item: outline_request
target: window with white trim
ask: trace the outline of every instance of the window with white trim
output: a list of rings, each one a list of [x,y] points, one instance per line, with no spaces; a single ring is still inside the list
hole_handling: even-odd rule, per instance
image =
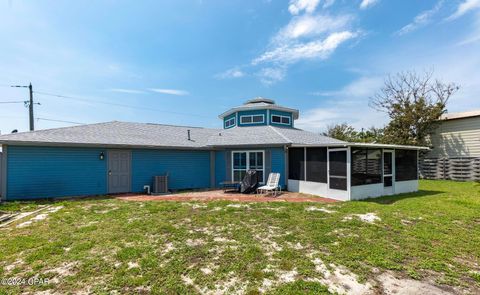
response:
[[[271,122],[273,123],[280,124],[289,125],[291,124],[291,120],[290,116],[274,115],[272,115],[271,118]]]
[[[253,124],[264,123],[265,121],[264,115],[262,114],[258,115],[244,115],[240,117],[240,122],[243,124]]]
[[[264,151],[233,151],[232,154],[232,181],[242,181],[245,175],[248,170],[257,170],[258,180],[260,183],[264,183]]]
[[[237,118],[233,117],[232,118],[225,120],[225,128],[227,128],[235,126],[236,121],[235,119]]]

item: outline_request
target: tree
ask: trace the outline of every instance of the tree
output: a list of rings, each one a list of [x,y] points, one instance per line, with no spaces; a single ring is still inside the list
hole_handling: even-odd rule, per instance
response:
[[[351,126],[346,123],[340,123],[342,124],[327,125],[327,131],[322,133],[324,134],[322,135],[349,142],[375,142],[377,143],[382,142],[383,136],[383,129],[372,127],[364,131],[364,128],[360,131],[356,131],[354,127]]]
[[[346,123],[342,123],[340,124],[328,125],[327,127],[327,131],[322,133],[325,137],[326,136],[345,141],[352,141],[357,137],[357,133],[354,128]]]
[[[460,88],[453,83],[444,83],[439,80],[433,79],[433,70],[420,75],[415,72],[402,72],[387,78],[382,89],[371,99],[370,104],[373,108],[387,113],[391,120],[384,130],[384,142],[395,144],[418,145],[429,145],[428,136],[434,129],[440,116],[446,112],[446,104],[448,99]]]

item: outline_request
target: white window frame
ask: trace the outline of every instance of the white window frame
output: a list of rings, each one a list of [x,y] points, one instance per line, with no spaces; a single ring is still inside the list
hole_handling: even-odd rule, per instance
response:
[[[244,125],[246,125],[261,124],[265,123],[265,115],[263,114],[255,114],[251,115],[244,115],[240,116],[240,123]],[[253,117],[255,117],[256,116],[260,116],[262,117],[262,121],[260,122],[253,122]],[[249,117],[251,118],[251,122],[247,122],[247,123],[242,122],[242,119],[245,117]]]
[[[262,170],[257,170],[263,172],[262,175],[263,175],[262,179],[260,183],[263,184],[265,183],[265,151],[263,150],[235,150],[237,151],[232,151],[231,158],[231,176],[232,182],[234,179],[234,171],[240,171],[245,169],[234,169],[234,154],[237,153],[245,153],[247,154],[246,159],[246,167],[245,171],[251,170],[250,169],[250,153],[257,153],[261,152],[262,154]]]
[[[225,120],[224,127],[225,128],[230,128],[236,126],[236,118],[235,116],[229,119]],[[233,121],[233,124],[229,126],[227,126],[227,122],[230,122],[228,121]]]
[[[274,124],[288,125],[289,127],[291,124],[291,118],[290,116],[286,116],[282,115],[272,114],[270,118],[270,122]],[[274,122],[273,119],[274,116],[280,117],[280,122]],[[284,118],[288,118],[289,122],[290,123],[283,123],[282,120]]]
[[[395,181],[395,150],[391,149],[384,149],[382,152],[382,184],[384,185],[385,181],[384,180],[385,177],[391,177],[392,179],[392,185],[388,187],[386,187],[384,186],[384,188],[390,188],[394,189]],[[392,166],[392,173],[390,174],[385,174],[385,164],[384,166],[385,160],[385,156],[384,158],[385,153],[391,153],[392,155]]]

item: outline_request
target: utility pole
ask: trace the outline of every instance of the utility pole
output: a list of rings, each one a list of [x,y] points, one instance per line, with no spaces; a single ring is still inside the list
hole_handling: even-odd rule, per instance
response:
[[[28,88],[29,90],[29,101],[25,101],[25,106],[28,106],[29,108],[29,123],[30,131],[34,131],[34,113],[33,104],[34,106],[33,97],[33,88],[31,82],[28,86],[18,85],[13,85],[10,87],[21,88]],[[38,104],[39,106],[39,102],[34,104]]]
[[[29,87],[30,100],[29,103],[29,123],[30,131],[34,131],[34,121],[33,104],[33,88],[31,83],[30,82]]]

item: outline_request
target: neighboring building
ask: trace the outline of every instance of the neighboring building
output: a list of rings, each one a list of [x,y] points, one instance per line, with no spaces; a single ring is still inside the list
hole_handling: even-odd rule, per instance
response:
[[[399,193],[416,191],[418,187],[417,159],[419,147],[349,143],[295,128],[294,122],[299,116],[298,110],[283,107],[268,99],[255,98],[220,115],[224,128],[220,129],[137,123],[111,122],[12,134],[0,136],[0,142],[3,146],[3,163],[1,171],[3,199],[10,200],[68,196],[93,195],[134,192],[143,192],[145,185],[153,186],[153,176],[169,174],[169,189],[175,190],[219,187],[222,181],[240,181],[249,169],[257,170],[261,182],[265,182],[270,172],[281,173],[281,185],[291,191],[303,192],[341,200],[350,200]]]
[[[425,155],[421,163],[421,172],[423,177],[431,179],[475,180],[480,180],[480,110],[466,112],[445,114],[440,118],[438,127],[430,137],[431,145],[432,149]]]
[[[432,148],[427,157],[446,158],[473,157],[480,157],[480,110],[468,112],[445,114],[441,117],[438,128],[435,131],[430,137]]]

